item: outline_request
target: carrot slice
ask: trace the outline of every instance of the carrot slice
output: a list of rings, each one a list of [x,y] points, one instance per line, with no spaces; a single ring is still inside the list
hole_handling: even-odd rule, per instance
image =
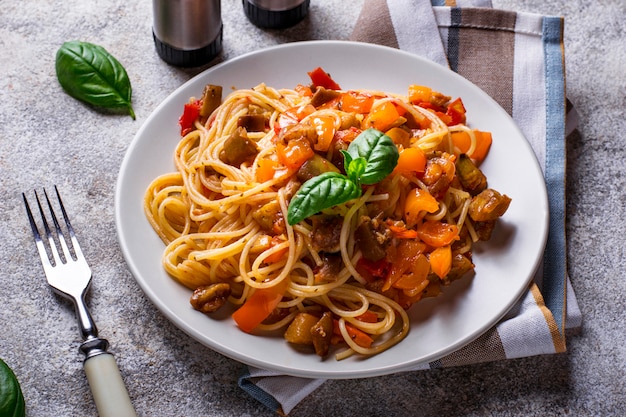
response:
[[[353,341],[358,345],[365,348],[369,348],[372,344],[373,340],[368,334],[346,322],[345,325],[348,334]],[[339,324],[338,320],[334,319],[333,322],[333,333],[336,335],[341,337],[341,333],[339,328]]]
[[[282,248],[271,254],[264,259],[264,263],[274,263],[280,261],[287,254],[289,250],[289,245]],[[279,236],[274,236],[270,243],[270,247],[273,247],[285,242],[285,239]]]
[[[273,287],[258,289],[253,293],[239,309],[234,312],[232,316],[239,328],[245,332],[250,332],[269,316],[281,300],[288,286],[289,281],[285,279]]]

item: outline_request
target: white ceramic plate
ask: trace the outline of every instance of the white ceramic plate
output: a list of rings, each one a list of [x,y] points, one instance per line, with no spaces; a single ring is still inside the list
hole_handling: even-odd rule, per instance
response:
[[[166,317],[192,337],[221,354],[250,365],[296,376],[330,378],[354,378],[390,374],[441,358],[472,341],[496,323],[524,292],[542,257],[547,234],[548,210],[546,191],[541,171],[530,146],[508,114],[480,89],[455,73],[416,56],[393,49],[373,45],[338,41],[315,41],[286,44],[251,53],[218,65],[196,76],[171,94],[145,122],[130,145],[121,167],[116,190],[116,221],[119,240],[128,265],[144,292]],[[161,260],[164,245],[152,230],[143,213],[142,202],[145,189],[156,176],[174,170],[173,153],[179,138],[178,118],[190,96],[199,97],[206,83],[223,85],[227,93],[232,88],[250,88],[262,82],[277,88],[293,88],[299,83],[308,84],[307,72],[318,66],[323,67],[345,89],[375,89],[405,94],[409,84],[424,84],[453,97],[463,97],[470,126],[492,132],[495,141],[482,167],[492,187],[512,197],[512,202],[489,243],[480,245],[474,255],[476,276],[455,282],[439,297],[422,301],[410,309],[411,329],[405,340],[386,352],[366,359],[355,357],[338,362],[332,356],[323,361],[315,355],[298,352],[280,338],[253,336],[240,331],[230,318],[212,319],[192,309],[189,303],[190,291],[173,281],[162,269]]]

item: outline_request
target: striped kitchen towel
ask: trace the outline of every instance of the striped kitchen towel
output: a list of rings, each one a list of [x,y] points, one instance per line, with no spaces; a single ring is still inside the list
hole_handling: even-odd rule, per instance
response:
[[[450,68],[480,87],[497,101],[516,121],[536,153],[547,185],[550,213],[549,235],[543,263],[526,293],[498,324],[467,346],[434,362],[420,365],[415,370],[452,366],[562,352],[566,352],[566,330],[580,327],[582,319],[567,273],[565,230],[565,139],[575,126],[576,115],[565,96],[565,68],[562,18],[492,9],[490,0],[404,0],[366,0],[350,40],[379,44],[404,50],[427,58]],[[281,414],[286,414],[306,396],[320,386],[325,380],[298,378],[250,367],[240,379],[240,386],[264,404]]]

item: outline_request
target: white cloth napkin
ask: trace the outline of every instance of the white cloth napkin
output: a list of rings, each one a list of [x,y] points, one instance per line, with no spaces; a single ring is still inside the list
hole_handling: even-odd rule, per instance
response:
[[[566,351],[566,329],[580,328],[582,317],[567,275],[565,232],[565,138],[576,127],[576,113],[566,100],[562,18],[492,9],[490,0],[385,0],[366,0],[350,40],[374,43],[401,49],[427,58],[459,73],[486,91],[513,117],[534,149],[544,174],[549,194],[550,220],[549,236],[543,263],[526,293],[498,324],[470,344],[439,360],[418,366],[413,370],[418,370],[562,352]],[[283,375],[270,371],[250,367],[240,379],[240,386],[257,399],[281,415],[286,415],[307,395],[324,383],[323,379],[308,379]]]

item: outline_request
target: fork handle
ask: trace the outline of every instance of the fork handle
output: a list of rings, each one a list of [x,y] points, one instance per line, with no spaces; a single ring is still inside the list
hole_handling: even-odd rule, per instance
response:
[[[101,353],[94,356],[87,357],[84,362],[84,368],[92,393],[98,411],[99,417],[136,417],[136,414],[123,381],[117,364],[113,355],[109,353]]]

